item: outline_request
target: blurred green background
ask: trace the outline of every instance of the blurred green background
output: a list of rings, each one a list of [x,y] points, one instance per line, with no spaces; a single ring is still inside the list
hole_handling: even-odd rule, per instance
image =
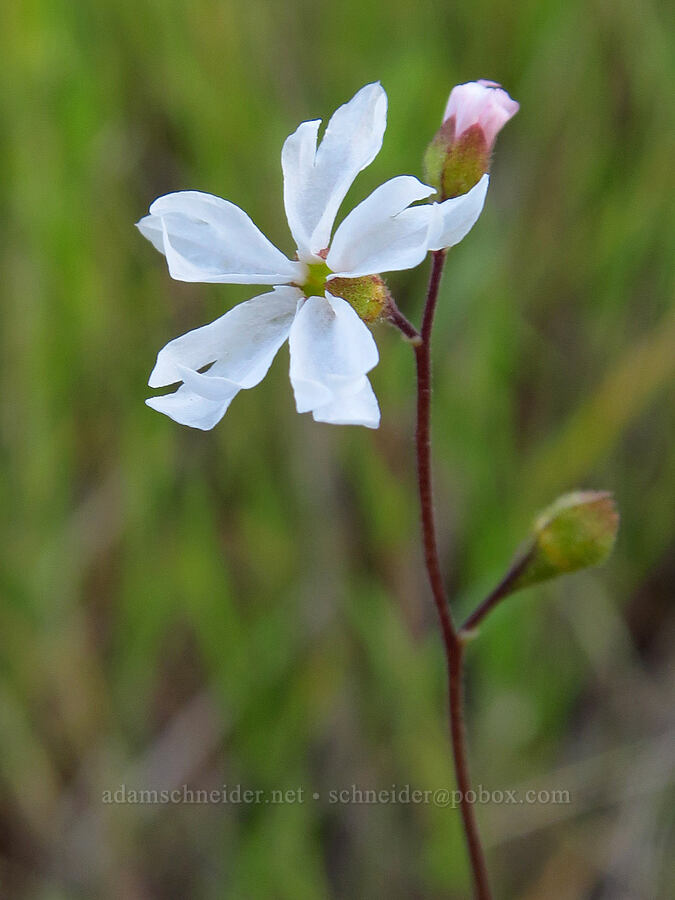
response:
[[[433,2],[153,0],[74,3],[61,0],[21,0],[0,12],[1,359],[0,776],[0,892],[10,898],[437,898],[466,898],[469,889],[458,811],[428,803],[331,803],[330,790],[454,787],[446,737],[444,663],[430,596],[421,569],[412,441],[414,406],[412,353],[391,328],[375,329],[382,360],[372,376],[384,417],[379,432],[319,425],[294,412],[284,349],[263,384],[238,398],[213,433],[190,432],[144,406],[146,381],[160,346],[258,292],[255,288],[182,284],[170,280],[164,261],[132,226],[158,194],[193,187],[237,202],[284,252],[294,252],[283,213],[279,156],[283,139],[303,120],[328,115],[367,81],[381,79],[391,102],[384,149],[351,191],[343,210],[395,173],[421,174],[421,158],[454,83],[482,77],[500,80],[522,106],[499,139],[486,211],[469,237],[449,255],[436,328],[434,418],[436,483],[444,567],[458,613],[466,613],[498,579],[537,511],[566,489],[588,487],[614,490],[623,516],[615,554],[604,568],[523,593],[496,610],[468,652],[467,697],[474,782],[488,790],[568,790],[570,803],[484,804],[478,810],[497,898],[666,898],[675,892],[669,843],[672,773],[674,423],[673,174],[675,32],[665,2],[615,0]],[[304,802],[196,804],[103,803],[104,791],[181,788],[304,791]],[[388,279],[401,309],[418,322],[428,266]]]

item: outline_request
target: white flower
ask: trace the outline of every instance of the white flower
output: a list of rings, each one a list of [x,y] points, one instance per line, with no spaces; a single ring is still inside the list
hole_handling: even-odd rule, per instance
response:
[[[149,214],[137,223],[142,234],[166,257],[171,277],[182,281],[274,285],[273,290],[241,304],[213,322],[169,342],[159,353],[148,383],[153,389],[183,381],[176,392],[148,399],[147,404],[180,423],[205,430],[215,427],[238,391],[256,386],[264,377],[282,343],[290,340],[290,376],[298,412],[312,412],[315,421],[378,427],[380,412],[367,374],[378,362],[378,351],[370,331],[347,301],[330,293],[329,284],[333,278],[352,278],[415,267],[429,250],[458,243],[480,215],[487,187],[487,176],[467,194],[441,204],[411,205],[435,192],[412,176],[397,176],[379,187],[343,220],[330,241],[335,216],[353,180],[378,154],[386,125],[387,97],[380,84],[369,84],[335,112],[317,149],[319,120],[302,123],[283,145],[284,203],[290,229],[297,247],[297,260],[290,260],[274,247],[239,207],[212,195],[191,191],[168,194],[153,202]]]

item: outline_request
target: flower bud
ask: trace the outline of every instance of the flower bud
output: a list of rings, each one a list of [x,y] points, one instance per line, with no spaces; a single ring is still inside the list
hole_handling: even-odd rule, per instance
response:
[[[535,522],[532,545],[524,558],[525,563],[511,587],[516,590],[557,576],[600,564],[608,557],[614,545],[619,523],[619,516],[611,494],[606,492],[580,491],[563,495],[539,515]]]
[[[495,82],[481,80],[455,86],[449,97],[441,127],[428,147],[424,159],[425,176],[428,183],[437,188],[443,200],[461,195],[469,191],[489,169],[490,160],[497,134],[506,122],[519,110],[519,105]]]
[[[476,636],[478,626],[500,601],[521,589],[552,578],[604,562],[614,545],[619,523],[619,516],[611,494],[606,492],[578,491],[561,496],[536,519],[530,540],[516,558],[499,584],[466,620],[459,630],[460,639],[465,642]]]
[[[353,278],[346,278],[338,277],[327,280],[325,286],[326,290],[334,296],[342,298],[350,304],[364,322],[371,323],[385,315],[389,308],[390,294],[384,281],[378,274]]]

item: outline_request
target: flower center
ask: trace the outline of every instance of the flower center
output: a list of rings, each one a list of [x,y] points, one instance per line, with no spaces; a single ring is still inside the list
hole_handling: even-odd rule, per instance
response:
[[[326,289],[326,279],[332,273],[326,263],[320,263],[309,263],[306,265],[307,271],[306,278],[303,284],[298,285],[306,297],[315,296],[323,297]]]
[[[354,278],[339,277],[327,280],[332,273],[328,266],[323,263],[306,263],[305,281],[295,284],[302,291],[306,298],[313,296],[323,297],[326,292],[349,303],[363,321],[371,323],[386,314],[390,298],[385,282],[377,275],[362,276]]]

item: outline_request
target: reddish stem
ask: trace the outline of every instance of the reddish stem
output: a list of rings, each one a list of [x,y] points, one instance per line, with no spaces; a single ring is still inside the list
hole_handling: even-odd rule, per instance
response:
[[[463,644],[453,624],[439,561],[434,517],[431,463],[431,338],[434,315],[446,253],[442,250],[433,253],[433,261],[419,341],[413,342],[416,357],[417,375],[417,418],[416,439],[418,480],[425,561],[429,580],[441,627],[448,673],[449,711],[453,755],[457,785],[461,795],[460,805],[465,835],[470,857],[475,897],[479,900],[490,900],[491,896],[484,857],[473,807],[468,798],[471,785],[468,766],[462,699]]]
[[[519,577],[527,567],[532,558],[532,548],[518,557],[502,580],[465,621],[459,629],[459,636],[469,637],[492,609],[503,599],[511,594],[518,581]]]
[[[421,336],[419,332],[399,310],[392,298],[390,298],[388,312],[386,318],[401,331],[405,338],[410,341],[414,346],[421,342]]]

